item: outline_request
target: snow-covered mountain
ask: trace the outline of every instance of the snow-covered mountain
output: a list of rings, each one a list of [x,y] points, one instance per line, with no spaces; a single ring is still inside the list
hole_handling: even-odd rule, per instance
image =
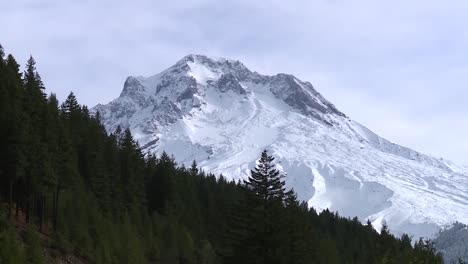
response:
[[[276,157],[280,167],[287,175],[286,184],[295,190],[300,198],[319,210],[328,208],[348,217],[356,216],[363,221],[369,219],[378,230],[385,220],[396,235],[404,232],[417,236],[431,236],[442,227],[457,221],[468,223],[468,168],[442,159],[432,157],[390,142],[348,117],[316,91],[312,85],[286,73],[268,76],[251,71],[238,61],[197,55],[188,55],[166,70],[151,77],[128,77],[120,97],[105,105],[98,105],[92,110],[100,112],[106,129],[111,132],[119,125],[124,128],[129,127],[145,151],[160,154],[163,150],[173,154],[179,163],[188,164],[195,160],[205,170],[233,179],[246,178],[263,148],[267,148]]]

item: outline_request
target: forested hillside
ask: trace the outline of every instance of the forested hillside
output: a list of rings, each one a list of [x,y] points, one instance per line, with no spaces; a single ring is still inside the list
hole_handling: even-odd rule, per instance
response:
[[[121,128],[108,135],[101,124],[99,114],[90,115],[87,107],[79,104],[72,92],[63,104],[59,102],[54,94],[47,95],[33,59],[29,59],[23,73],[12,55],[7,56],[0,50],[0,263],[46,263],[68,256],[85,263],[271,263],[441,263],[441,257],[436,255],[430,242],[420,241],[413,247],[410,237],[394,238],[385,227],[380,234],[369,224],[363,225],[356,219],[345,219],[330,211],[318,212],[297,200],[293,191],[285,190],[282,175],[275,169],[274,160],[266,151],[259,155],[260,160],[247,182],[228,182],[221,175],[217,176],[199,170],[195,161],[190,168],[181,167],[166,153],[159,157],[143,153],[128,129]]]

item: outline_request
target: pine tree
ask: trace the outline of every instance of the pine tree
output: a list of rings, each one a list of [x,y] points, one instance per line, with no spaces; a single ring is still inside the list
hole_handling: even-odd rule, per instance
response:
[[[88,165],[90,173],[89,184],[96,197],[97,198],[101,208],[105,212],[109,212],[111,201],[111,189],[110,178],[112,173],[106,165],[106,132],[99,120],[99,113],[95,117],[90,119],[89,125],[87,145],[86,149],[88,150],[87,159],[89,160]]]
[[[73,92],[70,92],[66,99],[62,104],[60,110],[63,117],[69,134],[70,134],[72,143],[74,147],[78,152],[78,159],[79,165],[82,165],[85,145],[83,143],[83,137],[85,126],[82,122],[84,118],[81,112],[81,108]],[[80,172],[83,172],[83,168],[84,167],[80,166]]]
[[[19,66],[12,55],[8,55],[6,60],[0,64],[0,146],[0,178],[2,183],[9,188],[3,192],[8,194],[9,210],[10,215],[13,204],[13,193],[15,185],[20,178],[24,177],[24,170],[26,163],[26,131],[25,127],[27,119],[23,110],[23,98],[24,94],[22,84],[22,76],[19,70]],[[0,197],[2,192],[0,187]]]
[[[31,222],[31,215],[37,210],[42,211],[41,204],[44,198],[45,191],[45,187],[42,180],[43,175],[47,175],[49,168],[49,164],[36,157],[48,158],[49,154],[47,150],[46,138],[46,125],[47,113],[46,98],[43,85],[39,75],[36,70],[34,59],[31,56],[27,63],[23,81],[25,89],[24,106],[26,116],[29,120],[26,131],[26,139],[28,148],[27,155],[27,166],[25,167],[26,185],[25,187],[27,195],[26,200],[26,219],[28,223]]]
[[[174,194],[174,188],[175,182],[174,178],[176,173],[175,168],[175,163],[173,159],[171,159],[167,153],[163,151],[160,158],[157,161],[156,167],[154,172],[150,175],[148,181],[147,179],[148,184],[146,187],[148,196],[149,210],[152,212],[156,211],[162,214],[167,214],[168,212],[169,203]]]
[[[194,159],[190,168],[190,174],[193,176],[197,176],[199,172],[198,166],[195,160]]]
[[[27,91],[33,97],[39,97],[40,95],[44,100],[46,96],[44,92],[45,88],[39,75],[37,71],[36,70],[36,63],[33,57],[31,55],[26,65],[26,70],[24,74],[24,84]]]
[[[143,168],[144,165],[143,160],[143,156],[138,145],[134,140],[130,131],[130,129],[125,129],[121,144],[121,152],[120,156],[121,164],[121,184],[123,184],[122,189],[126,190],[123,196],[123,203],[128,209],[141,208],[145,203],[145,196]]]
[[[80,112],[80,106],[77,101],[76,97],[73,92],[70,92],[65,101],[62,105],[61,108],[66,118],[71,119],[72,119],[73,116]]]
[[[283,202],[285,195],[284,181],[282,180],[283,176],[275,167],[273,156],[269,156],[265,149],[261,155],[256,167],[251,172],[251,174],[245,184],[250,193],[248,205],[249,209],[247,217],[249,225],[249,236],[244,244],[247,255],[252,256],[248,263],[284,263],[284,257],[281,253],[284,246],[281,240],[283,234],[284,218],[282,214]]]
[[[55,231],[57,231],[59,226],[59,211],[61,196],[64,190],[68,190],[72,189],[75,184],[79,181],[78,177],[77,160],[76,153],[73,148],[69,133],[64,124],[59,125],[58,147],[58,151],[60,154],[58,157],[56,165],[57,178],[57,182],[56,187],[53,194],[53,222],[53,226]]]
[[[245,181],[246,186],[261,199],[265,207],[272,202],[279,202],[283,200],[285,191],[283,178],[284,178],[276,168],[273,162],[275,158],[273,156],[269,156],[267,150],[264,150],[262,153],[257,165],[251,172],[251,174],[248,179],[248,181]]]
[[[308,225],[307,220],[304,216],[304,213],[308,210],[306,205],[301,206],[294,191],[290,190],[285,194],[286,216],[285,235],[282,239],[285,247],[283,249],[282,254],[285,258],[285,263],[294,263],[301,264],[312,263],[316,255],[313,254],[317,251],[313,250],[317,245],[316,241],[317,239],[316,235]]]

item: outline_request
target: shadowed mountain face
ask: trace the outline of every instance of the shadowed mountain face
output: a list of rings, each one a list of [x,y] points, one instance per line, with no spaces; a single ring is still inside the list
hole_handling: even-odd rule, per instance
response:
[[[119,98],[105,105],[97,105],[92,111],[99,111],[106,129],[111,133],[119,126],[130,129],[145,151],[159,154],[164,150],[173,154],[178,162],[187,165],[195,159],[204,170],[222,174],[232,179],[246,178],[261,150],[267,147],[277,159],[280,169],[287,174],[286,184],[297,191],[300,198],[318,209],[330,208],[350,217],[358,216],[362,221],[369,219],[377,229],[385,219],[393,233],[407,232],[417,237],[433,235],[445,224],[468,219],[468,197],[464,194],[468,186],[468,169],[444,160],[428,156],[390,142],[349,118],[326,99],[309,83],[287,74],[268,76],[251,71],[239,61],[196,55],[188,55],[166,70],[151,77],[129,77]]]
[[[456,223],[449,228],[443,230],[434,241],[436,248],[442,253],[444,257],[445,263],[459,263],[458,260],[468,261],[468,226],[460,223]]]

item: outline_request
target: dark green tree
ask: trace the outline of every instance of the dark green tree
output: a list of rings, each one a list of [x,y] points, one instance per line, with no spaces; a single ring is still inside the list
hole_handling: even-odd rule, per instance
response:
[[[199,171],[198,166],[195,160],[194,159],[191,165],[190,170],[191,175],[195,176],[199,174]]]
[[[264,150],[261,155],[256,167],[251,172],[251,174],[245,184],[249,192],[247,219],[248,219],[249,232],[247,240],[243,244],[246,248],[244,249],[250,257],[247,261],[250,263],[284,263],[284,257],[282,253],[284,244],[282,240],[285,223],[282,211],[285,192],[283,176],[276,167],[273,156],[268,155],[268,151]]]
[[[270,203],[281,202],[284,197],[285,190],[284,186],[285,184],[283,179],[284,177],[276,168],[273,162],[275,158],[269,155],[266,149],[261,154],[261,156],[256,167],[251,171],[251,175],[249,176],[248,181],[245,181],[246,186],[260,199],[264,207],[267,207]]]

